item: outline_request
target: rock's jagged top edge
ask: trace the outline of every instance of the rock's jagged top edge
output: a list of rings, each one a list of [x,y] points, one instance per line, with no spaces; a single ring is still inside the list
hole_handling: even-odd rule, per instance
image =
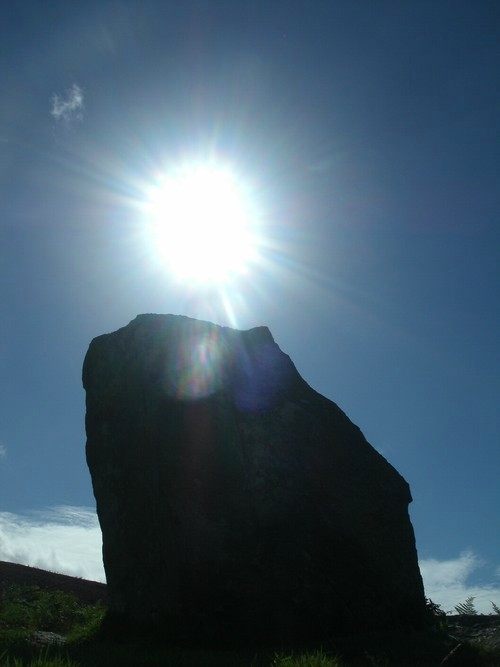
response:
[[[204,320],[183,315],[175,314],[143,313],[138,315],[123,328],[131,327],[135,324],[139,325],[148,321],[152,323],[154,322],[171,320],[180,322],[182,321],[196,323],[203,326],[212,327],[226,331],[229,331],[264,340],[275,343],[273,336],[269,328],[264,325],[253,327],[249,329],[239,329],[232,327],[217,324],[208,320]]]

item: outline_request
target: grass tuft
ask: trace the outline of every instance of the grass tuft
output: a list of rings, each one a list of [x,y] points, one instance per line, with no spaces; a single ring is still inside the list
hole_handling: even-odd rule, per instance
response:
[[[321,650],[313,653],[294,656],[293,654],[288,656],[280,655],[276,655],[272,663],[272,667],[342,667],[338,657],[331,657]]]

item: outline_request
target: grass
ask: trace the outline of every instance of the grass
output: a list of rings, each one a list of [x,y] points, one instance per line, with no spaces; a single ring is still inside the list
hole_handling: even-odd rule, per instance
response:
[[[50,658],[47,654],[41,654],[40,656],[30,659],[29,662],[25,662],[22,658],[10,658],[8,657],[0,663],[4,667],[25,667],[27,664],[30,667],[79,667],[78,664],[71,660],[71,658],[60,656]]]
[[[272,663],[272,667],[342,667],[338,657],[331,656],[327,655],[324,651],[320,650],[312,653],[295,656],[293,655],[276,655]]]
[[[118,641],[100,639],[99,629],[106,610],[102,605],[84,605],[72,594],[31,586],[13,585],[5,589],[0,599],[0,667],[437,667],[448,651],[455,643],[439,628],[431,632],[400,636],[367,636],[349,641],[332,641],[330,646],[308,651],[290,650],[209,650],[175,647],[142,639],[123,637]],[[479,667],[500,667],[500,651],[474,649],[473,663]],[[64,645],[48,644],[41,648],[32,642],[34,631],[52,632],[64,637]]]

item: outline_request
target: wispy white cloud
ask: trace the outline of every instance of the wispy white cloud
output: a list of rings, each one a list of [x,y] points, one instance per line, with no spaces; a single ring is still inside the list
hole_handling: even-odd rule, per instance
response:
[[[81,88],[78,84],[74,83],[66,92],[66,96],[62,97],[56,94],[53,95],[51,101],[51,114],[56,120],[68,123],[72,120],[83,120],[83,111],[84,101],[83,92]]]
[[[0,512],[0,560],[13,562],[98,581],[105,581],[101,552],[102,537],[96,514],[93,509],[84,507],[62,506],[22,515]]]
[[[469,597],[474,597],[474,604],[479,613],[492,613],[491,599],[496,605],[500,604],[500,583],[474,584],[469,582],[472,573],[481,568],[484,564],[478,556],[471,551],[463,551],[458,558],[446,560],[428,559],[421,560],[419,564],[425,587],[426,595],[436,603],[441,605],[443,610],[454,612],[454,607]]]

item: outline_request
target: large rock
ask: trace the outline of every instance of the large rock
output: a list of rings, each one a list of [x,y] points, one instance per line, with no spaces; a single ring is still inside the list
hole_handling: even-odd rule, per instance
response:
[[[87,456],[103,535],[103,552],[112,618],[140,626],[160,625],[168,635],[188,639],[308,640],[350,631],[422,624],[425,614],[425,601],[408,507],[411,497],[407,482],[369,443],[338,406],[310,388],[264,326],[242,332],[178,315],[140,315],[124,328],[92,340],[82,371],[86,397]]]

